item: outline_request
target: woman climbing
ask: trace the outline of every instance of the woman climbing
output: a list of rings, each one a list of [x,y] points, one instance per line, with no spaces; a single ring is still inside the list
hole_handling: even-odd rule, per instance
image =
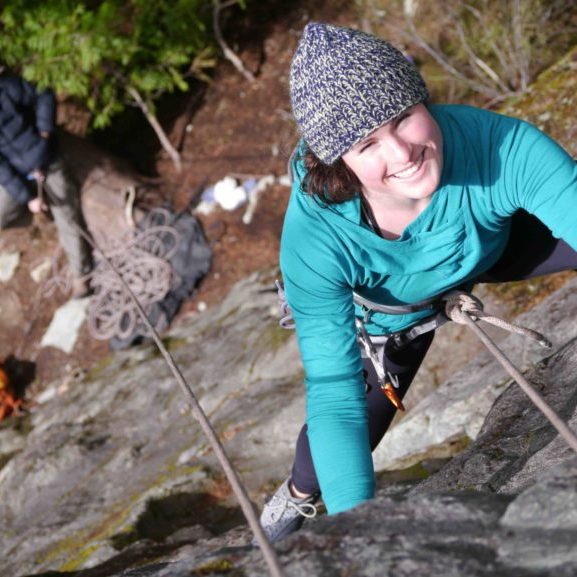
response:
[[[384,40],[355,30],[312,22],[305,28],[291,65],[290,88],[293,113],[302,137],[291,162],[294,183],[283,229],[280,260],[286,296],[294,318],[305,375],[307,419],[299,437],[292,472],[263,510],[260,522],[273,542],[300,528],[304,518],[315,514],[315,503],[321,496],[330,514],[347,510],[374,497],[374,476],[371,452],[383,437],[431,343],[439,318],[438,297],[451,289],[471,289],[475,283],[518,280],[577,267],[577,165],[558,144],[526,122],[464,105],[430,105],[425,84],[415,67],[400,52]]]

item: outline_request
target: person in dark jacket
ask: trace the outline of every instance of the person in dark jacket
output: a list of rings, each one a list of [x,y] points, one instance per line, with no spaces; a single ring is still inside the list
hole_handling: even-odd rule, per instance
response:
[[[57,229],[59,241],[67,256],[72,274],[72,295],[77,298],[88,295],[89,287],[86,276],[92,269],[92,256],[90,248],[80,231],[86,231],[86,225],[82,214],[78,188],[59,155],[55,136],[56,110],[56,101],[52,90],[40,90],[22,78],[14,77],[0,77],[0,229],[24,225],[31,221],[31,214],[51,210]]]

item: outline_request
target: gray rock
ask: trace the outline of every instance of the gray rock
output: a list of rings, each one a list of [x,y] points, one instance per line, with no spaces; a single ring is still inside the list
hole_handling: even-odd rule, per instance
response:
[[[253,577],[270,574],[259,549],[250,546],[251,535],[213,454],[165,364],[152,346],[116,353],[62,393],[48,398],[15,427],[0,430],[0,530],[0,554],[3,577],[74,575],[78,577],[170,577],[226,574]],[[485,356],[432,396],[425,406],[445,407],[448,393],[462,383],[464,389],[452,398],[453,407],[464,406],[467,391],[492,382],[492,407],[467,449],[426,480],[408,479],[407,474],[380,475],[376,499],[338,516],[321,516],[306,523],[304,529],[276,547],[288,576],[324,576],[441,575],[471,577],[565,577],[577,573],[576,460],[517,386],[506,387],[507,379],[488,369]],[[290,468],[296,434],[303,421],[302,374],[294,334],[280,330],[270,312],[277,299],[271,289],[274,274],[261,273],[242,281],[222,304],[176,327],[164,340],[209,417],[252,497],[258,501]],[[553,406],[575,426],[577,341],[568,340],[527,372]],[[563,290],[541,315],[553,315],[561,339],[573,331],[568,312],[573,292]],[[447,418],[429,411],[432,420]]]
[[[409,467],[427,458],[443,458],[456,454],[477,437],[487,414],[496,399],[505,389],[512,378],[479,342],[478,349],[483,352],[445,382],[432,394],[423,399],[387,434],[374,455],[376,470],[392,470]],[[545,349],[529,339],[514,334],[501,341],[500,346],[507,356],[522,370],[547,357],[577,335],[577,324],[574,320],[577,316],[577,279],[573,279],[557,292],[546,299],[535,308],[515,319],[516,323],[538,330],[551,338],[554,344],[553,352]]]

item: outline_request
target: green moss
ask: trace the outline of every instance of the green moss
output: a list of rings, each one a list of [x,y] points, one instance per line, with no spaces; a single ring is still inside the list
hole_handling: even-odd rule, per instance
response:
[[[261,271],[258,276],[258,280],[261,285],[265,285],[273,287],[275,286],[275,281],[281,278],[281,274],[280,269],[277,265],[268,270]]]
[[[219,559],[217,560],[211,561],[196,568],[191,571],[190,575],[194,576],[221,575],[230,573],[235,570],[233,563],[227,559]],[[239,576],[243,574],[238,570],[234,572]]]
[[[577,104],[577,45],[560,60],[541,74],[531,86],[527,93],[519,97],[509,100],[499,109],[501,113],[522,118],[537,125],[560,143],[572,156],[577,156],[577,142],[575,138],[576,124],[574,111]]]
[[[427,466],[424,462],[420,462],[407,468],[394,471],[382,471],[377,473],[377,478],[381,481],[389,483],[398,483],[410,481],[421,481],[427,479],[439,469],[440,465],[435,467]],[[447,457],[440,460],[444,463],[451,459]]]
[[[484,453],[487,457],[493,461],[499,461],[505,458],[506,457],[506,453],[505,452],[502,448],[498,447],[492,447],[489,449],[484,451]]]
[[[234,316],[238,313],[239,309],[239,307],[238,306],[233,308],[221,318],[217,319],[213,326],[215,326],[219,328],[223,326],[227,320]]]
[[[61,560],[63,564],[59,567],[59,571],[72,571],[80,569],[100,547],[102,542],[110,539],[111,543],[115,549],[120,550],[143,538],[141,532],[135,527],[126,523],[138,502],[142,499],[142,495],[154,490],[158,487],[164,487],[173,480],[192,475],[203,468],[199,466],[180,466],[174,463],[168,466],[144,488],[140,487],[137,492],[127,498],[120,504],[115,507],[95,525],[76,532],[72,536],[62,539],[37,559],[36,563],[42,565]]]
[[[112,546],[116,551],[120,551],[140,540],[141,536],[133,525],[127,525],[118,533],[112,536],[110,540]]]
[[[275,352],[285,345],[292,335],[294,331],[287,330],[282,328],[276,323],[269,323],[264,326],[262,331],[259,336],[259,340],[267,351]]]
[[[486,290],[500,301],[507,305],[510,314],[516,316],[532,308],[547,296],[562,286],[576,274],[568,271],[566,272],[534,278],[529,280],[485,285]]]
[[[33,430],[32,418],[30,413],[27,413],[23,416],[17,416],[13,415],[6,419],[0,422],[0,430],[7,429],[11,429],[25,437]]]
[[[168,351],[174,351],[179,349],[189,344],[189,342],[186,338],[166,337],[161,340]]]
[[[93,553],[97,551],[99,547],[98,545],[92,545],[86,547],[78,552],[73,559],[61,566],[60,566],[59,570],[64,572],[75,571],[83,566],[84,563],[91,557]]]
[[[85,378],[86,380],[91,381],[96,380],[107,367],[110,366],[113,361],[114,357],[113,355],[108,355],[100,360],[91,367],[88,371]]]
[[[133,507],[129,506],[123,509],[119,507],[115,508],[95,526],[75,532],[73,535],[60,540],[36,560],[37,565],[44,565],[60,559],[64,560],[58,571],[72,571],[80,569],[92,555],[96,551],[101,547],[99,543],[114,533],[116,529],[124,524]]]

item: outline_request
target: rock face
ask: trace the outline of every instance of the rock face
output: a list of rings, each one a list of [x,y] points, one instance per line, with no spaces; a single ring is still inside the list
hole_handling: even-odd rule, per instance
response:
[[[0,432],[0,554],[3,577],[20,575],[51,569],[69,570],[94,565],[116,555],[123,547],[146,536],[161,540],[175,530],[199,523],[218,530],[239,522],[239,512],[226,501],[228,489],[198,425],[192,420],[186,402],[163,360],[151,345],[115,355],[77,382],[57,383],[43,397],[51,400],[37,407],[25,419],[4,425]],[[231,455],[238,470],[254,492],[269,478],[279,478],[287,472],[287,457],[304,416],[298,354],[293,334],[277,327],[276,296],[271,290],[274,277],[262,278],[252,278],[239,285],[227,301],[171,333],[166,342]],[[285,447],[273,438],[285,437]],[[279,414],[283,421],[271,420]],[[291,411],[299,415],[288,419]]]
[[[0,554],[3,577],[74,575],[78,577],[175,577],[197,575],[268,575],[268,570],[259,550],[249,545],[251,537],[220,470],[165,363],[151,345],[115,354],[78,381],[55,383],[27,418],[5,423],[0,430]],[[380,473],[376,500],[335,517],[321,516],[277,547],[288,576],[341,575],[569,576],[577,574],[577,459],[516,385],[507,386],[507,377],[490,368],[491,361],[483,355],[414,408],[413,417],[427,416],[429,446],[419,448],[420,459],[446,455],[454,437],[441,438],[433,432],[446,426],[446,412],[430,408],[447,406],[448,390],[454,395],[455,416],[467,395],[477,394],[477,405],[459,417],[468,448],[427,479],[408,478],[425,474],[422,466],[402,474]],[[164,340],[212,422],[254,500],[258,502],[290,470],[294,441],[304,417],[300,363],[294,335],[277,327],[274,273],[261,273],[239,284],[221,306],[189,319]],[[524,353],[508,344],[515,360],[524,357],[529,376],[552,406],[577,430],[575,377],[577,361],[573,308],[577,299],[577,280],[530,313],[539,328],[548,334],[546,322],[555,323],[556,349],[545,358],[525,344]],[[408,462],[414,458],[413,436],[399,455]],[[403,420],[390,434],[402,429]]]
[[[394,470],[411,466],[426,458],[443,458],[452,455],[476,438],[488,412],[495,400],[509,384],[510,376],[483,346],[480,342],[476,341],[480,354],[471,362],[448,378],[434,393],[425,397],[411,410],[395,428],[389,431],[375,453],[374,459],[377,469]],[[538,306],[514,320],[519,324],[537,329],[550,337],[554,344],[554,351],[577,336],[577,280],[572,280],[561,289],[546,299]],[[522,371],[552,354],[540,346],[535,341],[511,335],[500,342],[499,346]],[[481,328],[486,328],[485,323],[480,323]],[[458,348],[454,340],[453,347]]]

